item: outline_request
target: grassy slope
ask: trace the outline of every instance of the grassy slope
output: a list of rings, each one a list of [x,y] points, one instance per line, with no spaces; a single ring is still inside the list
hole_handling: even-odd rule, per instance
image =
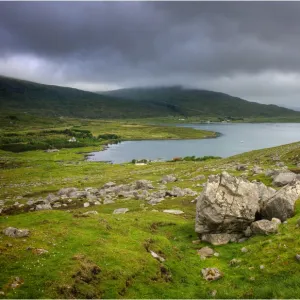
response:
[[[264,105],[246,101],[242,99],[221,93],[209,91],[193,90],[187,90],[179,88],[131,89],[112,92],[101,95],[75,89],[41,84],[0,76],[0,111],[9,113],[13,115],[17,112],[28,112],[33,113],[39,116],[64,116],[86,118],[101,118],[112,119],[136,118],[181,117],[189,117],[200,116],[204,118],[220,117],[224,118],[229,116],[237,118],[254,117],[262,117],[266,118],[275,117],[295,118],[300,119],[300,113],[273,105]]]
[[[168,87],[164,88],[131,88],[112,91],[105,94],[120,98],[129,99],[134,99],[138,103],[148,103],[153,102],[159,105],[163,106],[167,105],[171,110],[187,117],[198,116],[211,117],[215,116],[226,117],[240,117],[244,118],[255,117],[265,118],[276,117],[300,117],[300,113],[274,105],[265,105],[254,102],[250,102],[237,97],[234,97],[227,94],[204,90],[190,89],[186,89],[179,87]]]
[[[0,235],[0,287],[5,293],[4,298],[96,298],[211,298],[212,289],[217,291],[217,298],[300,298],[299,274],[300,265],[294,258],[295,254],[300,252],[300,229],[295,229],[295,222],[300,216],[300,202],[297,206],[297,214],[285,225],[281,225],[279,234],[266,237],[255,237],[244,243],[213,247],[221,255],[202,261],[197,254],[197,250],[206,244],[195,245],[191,243],[196,237],[194,226],[195,204],[191,203],[191,196],[166,200],[154,207],[148,205],[143,201],[121,199],[114,204],[76,210],[77,211],[97,210],[99,215],[86,218],[79,218],[71,211],[42,211],[0,218],[0,229],[10,226],[31,229],[32,235],[26,239],[13,239]],[[239,162],[245,162],[251,165],[259,164],[267,168],[273,165],[272,156],[279,155],[288,166],[293,167],[300,159],[300,142],[274,148],[254,151],[226,159],[203,162],[156,163],[143,166],[136,166],[131,164],[113,165],[84,161],[84,156],[75,149],[62,150],[57,153],[45,153],[40,151],[15,154],[2,151],[0,156],[7,161],[7,169],[0,170],[1,194],[0,199],[23,202],[32,197],[36,198],[64,187],[98,187],[111,180],[121,183],[126,183],[139,179],[151,179],[156,186],[162,175],[173,173],[181,179],[176,183],[171,183],[167,186],[190,187],[200,193],[201,189],[190,179],[200,174],[210,175],[226,169],[233,174],[241,174],[232,167]],[[224,273],[224,278],[215,282],[207,282],[202,279],[201,272],[203,267],[219,267]],[[186,213],[182,216],[175,216],[153,211],[153,208],[160,211],[166,208],[181,209]],[[16,275],[25,281],[22,286],[13,290],[7,286]],[[146,251],[147,247],[165,257],[166,261],[162,264],[157,261]],[[41,256],[34,255],[27,247],[48,249],[49,253]],[[120,207],[127,207],[131,210],[126,215],[112,215],[112,210]],[[235,267],[229,266],[229,261],[233,258],[242,259],[241,265]],[[91,275],[89,271],[95,263],[102,271],[97,275]],[[268,178],[263,175],[253,177],[266,183],[270,183]],[[244,254],[239,250],[246,246],[250,251]],[[13,247],[6,247],[7,243],[11,243]],[[261,270],[259,265],[264,265],[265,269]],[[92,149],[85,148],[81,150],[87,151]],[[17,199],[17,195],[25,198]]]

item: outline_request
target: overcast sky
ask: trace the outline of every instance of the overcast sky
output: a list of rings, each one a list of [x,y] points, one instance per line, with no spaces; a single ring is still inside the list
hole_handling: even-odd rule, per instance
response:
[[[0,74],[44,83],[75,87],[87,90],[105,90],[136,86],[171,85],[176,84],[224,92],[253,101],[300,107],[300,2],[88,2],[0,2]]]

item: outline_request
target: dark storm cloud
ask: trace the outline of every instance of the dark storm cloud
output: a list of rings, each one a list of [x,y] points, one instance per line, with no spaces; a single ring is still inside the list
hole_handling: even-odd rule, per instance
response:
[[[263,102],[285,102],[296,103],[300,92],[299,82],[300,70],[300,3],[294,2],[87,2],[0,2],[0,73],[45,82],[91,89],[143,85],[180,84],[222,91]]]

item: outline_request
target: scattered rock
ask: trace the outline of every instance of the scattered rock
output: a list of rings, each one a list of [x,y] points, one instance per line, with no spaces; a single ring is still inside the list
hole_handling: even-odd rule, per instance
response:
[[[161,183],[165,184],[170,182],[174,182],[178,180],[177,177],[176,177],[173,175],[167,175],[163,176],[163,177],[161,181]]]
[[[166,260],[164,258],[160,256],[156,253],[154,251],[150,250],[150,254],[156,259],[161,262],[164,262]]]
[[[247,170],[247,166],[243,164],[240,164],[236,166],[236,170],[239,171],[246,171]]]
[[[263,172],[262,168],[258,166],[254,166],[252,169],[252,172],[255,176],[257,174],[261,174]]]
[[[295,258],[296,258],[297,261],[300,261],[300,254],[296,254]]]
[[[98,212],[96,211],[88,211],[84,213],[82,214],[84,215],[98,215]]]
[[[50,204],[51,203],[48,203],[44,204],[40,204],[36,205],[35,209],[36,211],[43,210],[51,210],[52,208]]]
[[[254,234],[261,234],[266,235],[276,233],[278,232],[278,223],[267,220],[263,219],[265,220],[262,220],[256,221],[251,224],[251,229]]]
[[[216,252],[213,254],[215,257],[219,257],[221,255],[217,252]]]
[[[245,247],[244,246],[241,250],[242,253],[247,253],[248,251],[249,250]]]
[[[244,232],[245,237],[250,237],[252,235],[252,231],[250,226],[248,226]]]
[[[264,265],[260,265],[260,269],[262,270],[266,268],[265,267]]]
[[[229,263],[230,266],[235,266],[240,264],[241,262],[241,260],[239,259],[234,259],[236,258],[232,259]]]
[[[206,179],[205,175],[199,175],[195,177],[191,180],[195,181],[199,181],[204,180]]]
[[[276,166],[280,167],[284,167],[286,165],[282,162],[276,162]]]
[[[213,233],[211,234],[203,234],[201,238],[201,240],[209,243],[213,245],[222,245],[226,244],[231,241],[237,241],[237,239],[241,237],[241,234],[237,234],[221,233]]]
[[[10,285],[11,288],[14,289],[20,287],[24,282],[25,281],[18,277],[15,277]]]
[[[204,279],[208,281],[212,281],[217,280],[223,277],[223,274],[218,270],[220,269],[214,268],[205,268],[201,270],[202,274]]]
[[[32,250],[33,253],[37,255],[40,255],[48,253],[48,250],[47,250],[40,248],[36,248]]]
[[[103,189],[112,188],[110,187],[115,187],[116,185],[116,183],[114,182],[109,182],[105,184],[104,183]]]
[[[119,209],[115,209],[113,212],[113,214],[124,214],[130,210],[127,208],[117,208]]]
[[[197,252],[200,256],[202,258],[210,257],[213,256],[214,252],[214,250],[209,247],[204,247],[200,249]]]
[[[286,185],[290,183],[294,180],[296,179],[296,174],[292,172],[283,172],[285,173],[280,173],[274,177],[273,181],[273,185],[278,186],[276,187],[281,187]]]
[[[300,196],[300,181],[294,181],[289,184],[285,186],[278,191],[270,198],[263,201],[260,213],[264,218],[268,219],[277,218],[281,220],[282,222],[294,215],[294,206],[295,202]]]
[[[147,180],[139,180],[135,182],[135,189],[152,189],[154,188],[151,181]]]
[[[90,203],[89,202],[85,202],[83,205],[85,208],[90,206]]]
[[[197,239],[199,240],[194,240],[193,239],[192,244],[200,244],[201,242],[201,240]]]
[[[281,220],[277,218],[272,218],[272,220],[271,221],[279,225],[281,224]]]
[[[177,215],[184,214],[184,212],[180,210],[176,210],[170,209],[168,210],[163,210],[164,213],[167,213]]]
[[[217,291],[216,290],[212,290],[214,291],[211,291],[211,296],[214,297],[217,295]]]
[[[10,237],[18,237],[16,238],[23,237],[28,237],[30,233],[30,231],[26,229],[18,229],[13,227],[9,227],[3,230],[3,234]]]

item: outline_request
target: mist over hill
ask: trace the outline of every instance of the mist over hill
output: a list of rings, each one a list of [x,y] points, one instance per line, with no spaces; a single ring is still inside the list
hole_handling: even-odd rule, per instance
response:
[[[76,89],[58,86],[41,84],[28,81],[0,76],[0,108],[2,112],[9,111],[24,111],[41,115],[52,116],[62,116],[92,118],[135,118],[181,116],[183,117],[200,116],[207,116],[241,118],[248,117],[279,117],[300,116],[300,112],[274,105],[268,105],[251,102],[219,92],[186,88],[178,86],[165,87],[137,88],[122,89],[113,91],[97,93],[89,92]]]

